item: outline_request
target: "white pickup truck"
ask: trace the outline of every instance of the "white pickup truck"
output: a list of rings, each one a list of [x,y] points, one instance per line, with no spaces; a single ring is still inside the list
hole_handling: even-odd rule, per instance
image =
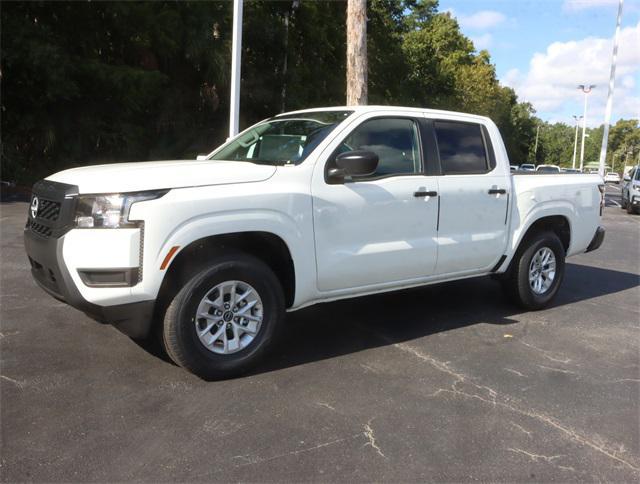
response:
[[[511,174],[508,157],[498,129],[490,119],[469,114],[409,108],[368,106],[315,109],[282,114],[250,127],[208,155],[195,160],[129,163],[82,167],[59,172],[35,184],[23,239],[35,279],[46,292],[137,339],[158,333],[169,356],[181,366],[205,378],[227,377],[244,371],[259,360],[274,341],[286,312],[321,302],[477,276],[495,275],[518,304],[529,309],[543,308],[555,297],[562,279],[566,257],[599,248],[604,236],[601,220],[604,184],[598,175]]]

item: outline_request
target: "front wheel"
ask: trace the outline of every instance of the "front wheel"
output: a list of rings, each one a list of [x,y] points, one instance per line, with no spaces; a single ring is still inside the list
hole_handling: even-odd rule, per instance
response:
[[[557,235],[552,232],[541,232],[528,239],[518,250],[511,265],[509,275],[504,281],[504,286],[509,296],[519,305],[527,309],[536,310],[546,307],[556,295],[564,275],[565,263],[565,253],[563,245]]]
[[[268,266],[258,259],[245,254],[235,253],[215,260],[207,267],[187,281],[168,306],[164,319],[163,332],[163,342],[169,356],[177,364],[207,380],[233,377],[250,369],[261,359],[272,344],[284,319],[284,296],[280,282]]]

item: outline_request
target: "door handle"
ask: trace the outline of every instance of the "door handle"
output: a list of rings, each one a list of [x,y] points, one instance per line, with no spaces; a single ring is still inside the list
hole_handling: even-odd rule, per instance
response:
[[[506,189],[500,189],[492,188],[488,190],[488,194],[492,195],[495,194],[505,194],[507,193]]]
[[[415,192],[414,193],[414,197],[433,197],[437,196],[437,192],[435,191],[417,191]]]

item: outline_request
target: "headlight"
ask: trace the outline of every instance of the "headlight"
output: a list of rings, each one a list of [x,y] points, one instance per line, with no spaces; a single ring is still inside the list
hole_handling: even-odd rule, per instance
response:
[[[129,211],[132,204],[137,202],[155,199],[162,197],[168,190],[151,191],[123,194],[83,195],[78,197],[75,216],[75,225],[79,228],[121,228],[136,227],[137,223],[128,220]]]

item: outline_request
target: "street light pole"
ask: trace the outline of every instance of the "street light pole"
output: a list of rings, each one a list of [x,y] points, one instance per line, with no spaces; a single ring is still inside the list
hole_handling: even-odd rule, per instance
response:
[[[572,164],[572,168],[575,169],[576,161],[577,149],[577,145],[579,126],[579,120],[583,117],[574,115],[573,118],[574,118],[576,122],[576,126],[574,142],[573,159]]]
[[[233,7],[232,53],[232,69],[231,76],[230,109],[229,132],[230,138],[236,135],[239,131],[240,87],[241,63],[242,41],[242,20],[243,0],[234,0]]]
[[[536,164],[537,158],[537,152],[539,133],[540,125],[538,125],[536,131],[536,135],[534,151],[534,165]]]
[[[612,107],[615,79],[616,62],[621,24],[621,20],[624,0],[619,0],[619,3],[613,49],[610,76],[608,94],[605,117],[602,142],[599,163],[599,174],[604,177],[604,170],[606,159],[607,148],[608,142],[609,128],[612,112]]]
[[[584,154],[586,131],[587,110],[588,94],[597,86],[593,85],[579,85],[578,87],[584,94],[584,103],[583,124],[581,145],[580,166],[580,170],[583,171],[584,165]]]

